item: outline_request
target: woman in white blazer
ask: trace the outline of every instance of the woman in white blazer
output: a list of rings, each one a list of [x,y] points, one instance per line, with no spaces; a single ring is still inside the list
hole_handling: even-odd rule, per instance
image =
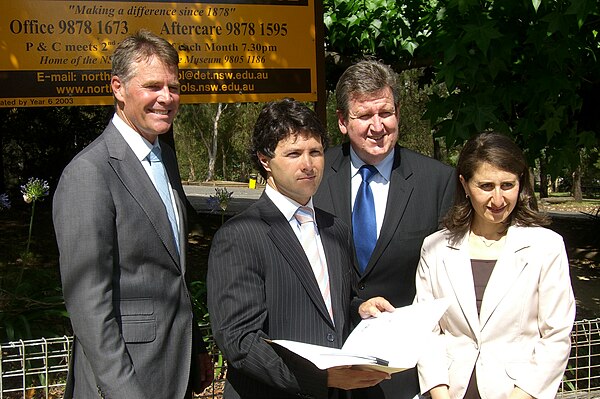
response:
[[[446,228],[427,237],[423,244],[416,279],[416,303],[444,297],[449,300],[450,306],[434,331],[426,353],[418,363],[421,392],[431,394],[432,399],[463,398],[504,399],[531,398],[554,399],[566,366],[570,350],[570,335],[575,315],[575,303],[570,281],[568,260],[561,236],[541,226],[547,224],[547,218],[538,211],[528,166],[521,151],[510,138],[498,133],[483,133],[468,141],[461,152],[457,167],[458,180],[456,201],[443,222]]]

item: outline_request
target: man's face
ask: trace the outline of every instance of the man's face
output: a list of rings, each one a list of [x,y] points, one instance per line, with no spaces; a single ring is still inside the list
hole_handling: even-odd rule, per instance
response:
[[[267,181],[269,185],[277,191],[303,205],[307,204],[311,197],[316,191],[321,181],[324,165],[324,150],[322,144],[317,138],[300,133],[301,134],[292,134],[279,142],[275,150],[275,156],[271,158],[259,153],[259,158],[268,175]]]
[[[136,131],[153,144],[157,136],[168,131],[177,113],[179,105],[179,83],[176,68],[166,66],[154,56],[148,60],[134,65],[136,72],[131,80],[125,84],[118,76],[113,76],[111,83],[114,95],[119,102],[117,112],[122,119]]]
[[[398,111],[395,106],[392,89],[388,87],[375,92],[351,97],[349,104],[349,114],[347,119],[338,111],[338,125],[342,134],[347,134],[354,150],[365,163],[375,165],[382,161],[393,149],[398,139]]]

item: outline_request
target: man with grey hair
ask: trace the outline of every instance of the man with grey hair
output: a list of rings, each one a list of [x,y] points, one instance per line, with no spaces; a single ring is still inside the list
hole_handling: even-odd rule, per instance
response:
[[[438,230],[440,221],[453,201],[456,174],[451,167],[398,145],[399,132],[398,123],[400,105],[396,73],[388,66],[376,61],[361,61],[347,69],[341,76],[336,88],[338,126],[342,134],[348,137],[349,143],[329,149],[325,156],[326,162],[323,181],[314,198],[315,205],[335,215],[352,227],[357,265],[353,270],[358,283],[358,294],[362,299],[382,295],[396,307],[411,305],[415,296],[415,276],[422,242],[426,236]],[[375,387],[353,391],[353,398],[389,398],[400,399],[413,398],[419,390],[416,368],[392,375],[392,380],[386,380]]]
[[[167,40],[143,30],[123,40],[114,52],[111,85],[115,100],[115,114],[102,135],[75,157],[63,172],[53,200],[53,218],[60,255],[60,270],[65,301],[75,335],[65,397],[85,398],[100,397],[120,399],[175,398],[192,398],[192,391],[200,392],[212,382],[212,365],[197,328],[186,282],[186,200],[173,150],[157,138],[170,130],[179,106],[178,53]]]

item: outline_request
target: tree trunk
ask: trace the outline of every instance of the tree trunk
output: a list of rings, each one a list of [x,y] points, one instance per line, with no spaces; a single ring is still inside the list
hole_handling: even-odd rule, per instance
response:
[[[572,193],[571,193],[575,201],[582,201],[583,198],[581,184],[581,167],[579,164],[572,175],[573,178]]]
[[[541,157],[539,158],[540,166],[540,198],[548,198],[549,195],[548,190],[548,184],[547,163],[546,154],[542,153]]]
[[[223,180],[227,180],[227,159],[225,151],[225,147],[223,144],[221,152],[222,154],[222,170]]]
[[[433,138],[433,147],[434,159],[441,161],[442,159],[441,150],[439,142],[439,140],[436,140],[434,136]]]
[[[213,180],[215,175],[215,167],[217,155],[218,145],[218,128],[221,116],[227,105],[223,105],[222,103],[218,103],[217,112],[214,118],[213,123],[212,135],[211,146],[208,152],[209,159],[208,166],[208,172],[207,181]]]
[[[188,181],[196,181],[196,177],[195,170],[193,163],[192,157],[188,155],[189,169],[189,174]]]

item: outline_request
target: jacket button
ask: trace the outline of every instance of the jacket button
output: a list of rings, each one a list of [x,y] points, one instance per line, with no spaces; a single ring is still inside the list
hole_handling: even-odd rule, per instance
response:
[[[326,339],[330,342],[334,342],[335,340],[335,338],[333,334],[332,333],[328,333]]]
[[[365,284],[363,283],[362,282],[359,286],[359,290],[364,290],[365,288]]]

